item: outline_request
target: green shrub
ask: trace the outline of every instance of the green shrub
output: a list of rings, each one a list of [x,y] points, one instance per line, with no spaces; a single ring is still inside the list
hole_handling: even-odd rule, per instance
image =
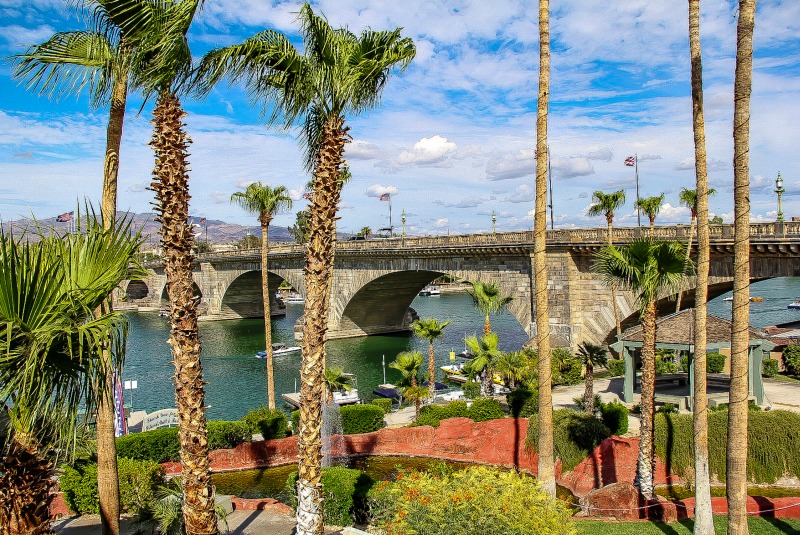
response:
[[[291,415],[292,431],[295,435],[299,434],[300,418],[300,413],[299,409],[292,411]]]
[[[392,400],[387,398],[376,398],[371,401],[371,404],[381,407],[385,414],[389,414],[392,409]]]
[[[554,443],[556,456],[562,460],[562,466],[565,471],[571,470],[587,456],[591,451],[611,434],[608,428],[594,416],[568,409],[559,409],[553,412]],[[536,451],[538,446],[538,423],[535,419],[529,422],[525,446]]]
[[[163,484],[164,473],[162,467],[158,463],[151,461],[138,461],[126,458],[118,458],[118,469],[120,489],[120,504],[123,510],[136,515],[153,499],[155,491],[159,485]],[[60,489],[70,510],[79,514],[99,514],[99,505],[96,463],[81,462],[71,466],[64,466],[59,482]]]
[[[766,359],[762,361],[762,376],[770,378],[774,377],[778,374],[779,368],[779,361],[774,359]]]
[[[671,360],[671,356],[667,357],[663,357],[660,355],[656,355],[656,375],[672,374],[677,372],[677,366],[674,361]]]
[[[538,413],[539,407],[538,408],[539,399],[538,390],[533,390],[525,388],[519,388],[509,393],[506,397],[509,408],[513,417],[528,418]]]
[[[382,408],[372,404],[344,405],[340,409],[343,434],[347,435],[374,432],[384,427],[384,412]]]
[[[708,353],[706,359],[707,357],[707,362],[706,367],[708,373],[722,373],[724,369],[727,357],[719,353]]]
[[[800,344],[789,344],[783,350],[782,354],[785,370],[791,375],[796,376],[800,376]]]
[[[676,413],[678,412],[677,407],[675,404],[669,403],[665,403],[660,407],[658,408],[656,412],[658,413],[667,414]]]
[[[552,350],[552,385],[572,385],[580,383],[583,366],[581,359],[571,353],[568,349],[559,347]]]
[[[602,403],[598,405],[603,423],[609,430],[611,434],[619,436],[627,433],[629,424],[628,417],[628,409],[622,404],[616,401],[608,403]]]
[[[688,355],[682,355],[680,361],[679,367],[680,371],[685,373],[689,373],[690,369],[689,360]]]
[[[252,436],[249,425],[243,421],[209,420],[207,424],[209,448],[210,450],[234,448],[239,444],[245,442],[251,442]]]
[[[492,398],[480,398],[474,400],[468,410],[468,417],[477,422],[481,422],[489,420],[503,418],[505,414],[502,407],[498,401]]]
[[[368,476],[359,470],[340,467],[327,467],[322,469],[321,479],[324,499],[323,512],[323,521],[326,525],[347,526],[352,526],[356,519],[362,519],[364,515],[367,493],[373,482]],[[294,471],[289,477],[286,484],[292,507],[297,508],[296,493],[296,488],[298,472]]]
[[[437,428],[440,424],[441,420],[458,417],[469,417],[469,410],[465,401],[461,400],[451,402],[444,406],[438,405],[428,405],[421,408],[420,417],[415,420],[410,427],[428,425]]]
[[[251,434],[260,433],[265,440],[284,438],[288,435],[288,424],[286,416],[283,411],[276,409],[270,409],[262,404],[259,408],[250,410],[241,420],[247,424]]]
[[[578,411],[585,412],[585,401],[583,395],[572,398],[575,405]],[[593,405],[595,409],[595,412],[599,411],[599,408],[602,402],[602,401],[599,395],[595,393],[593,400]]]
[[[433,474],[426,472],[403,472],[392,482],[380,482],[367,495],[373,525],[387,533],[413,533],[424,534],[457,533],[461,535],[483,535],[493,533],[508,535],[527,535],[533,533],[544,535],[573,535],[576,531],[573,523],[569,521],[570,513],[562,502],[547,496],[535,478],[522,473],[481,466],[472,466],[459,471],[443,474]]]
[[[178,428],[163,428],[139,433],[133,433],[116,439],[117,453],[119,457],[125,457],[137,460],[151,460],[159,463],[179,460]]]
[[[481,387],[480,383],[472,381],[468,381],[462,385],[462,389],[466,398],[471,399],[475,399],[481,396]]]
[[[612,377],[624,376],[625,372],[625,367],[623,359],[609,359],[608,364],[608,369]]]

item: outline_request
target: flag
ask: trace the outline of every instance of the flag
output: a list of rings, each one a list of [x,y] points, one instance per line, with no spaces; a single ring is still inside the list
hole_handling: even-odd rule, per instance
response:
[[[122,390],[122,385],[119,377],[115,373],[114,378],[114,392],[115,414],[115,436],[118,437],[123,436],[127,434],[127,422],[124,413],[124,398]]]
[[[390,195],[389,193],[385,193],[381,195],[379,199],[381,201],[390,201]]]
[[[204,217],[199,220],[199,224],[205,224],[207,220],[208,219]]]
[[[624,161],[624,165],[627,166],[635,166],[636,162],[636,157],[634,156],[629,156],[631,157],[627,157]]]
[[[56,221],[59,222],[68,222],[74,219],[74,211],[64,213],[57,216]]]
[[[304,193],[303,196],[304,199],[311,200],[313,196],[314,195],[310,192],[306,193]]]

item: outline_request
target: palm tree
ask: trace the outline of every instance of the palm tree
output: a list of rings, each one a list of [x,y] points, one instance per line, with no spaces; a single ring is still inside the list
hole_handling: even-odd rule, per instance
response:
[[[127,94],[131,52],[114,26],[100,30],[57,32],[42,44],[32,46],[23,54],[15,56],[14,77],[25,81],[28,88],[49,97],[81,93],[88,85],[92,107],[109,106],[101,204],[102,219],[106,229],[111,228],[116,215],[118,168]],[[119,535],[120,500],[114,425],[114,415],[111,377],[106,377],[106,385],[99,390],[107,395],[97,403],[98,478],[98,491],[103,532]]]
[[[369,226],[365,226],[359,231],[359,235],[365,237],[363,238],[367,238],[372,234],[372,230]]]
[[[441,337],[444,329],[451,321],[447,321],[441,324],[436,318],[428,318],[414,321],[411,326],[414,334],[419,337],[429,342],[428,368],[429,396],[432,399],[435,395],[435,364],[434,341]]]
[[[687,257],[691,254],[692,242],[694,231],[695,222],[697,221],[698,207],[698,189],[682,188],[679,194],[679,202],[690,209],[690,226],[687,250]],[[680,311],[682,293],[679,292],[676,301],[676,312]],[[708,188],[706,183],[706,194],[708,198],[717,191],[712,188]],[[697,32],[699,38],[699,26]],[[699,25],[699,21],[696,23]]]
[[[415,54],[414,42],[401,36],[400,30],[386,31],[364,30],[359,38],[346,29],[333,30],[323,17],[316,15],[307,3],[300,8],[299,19],[305,44],[305,54],[298,52],[287,37],[273,30],[262,31],[241,44],[208,52],[198,69],[201,90],[206,91],[225,75],[233,81],[244,81],[254,98],[268,97],[263,101],[265,109],[271,110],[271,123],[281,119],[288,126],[301,122],[303,126],[303,142],[307,150],[306,165],[313,174],[313,193],[308,217],[309,237],[305,266],[306,299],[301,372],[301,397],[308,402],[300,407],[298,498],[298,534],[322,534],[321,495],[321,406],[325,360],[324,342],[327,324],[335,245],[335,222],[340,198],[344,148],[349,139],[345,115],[358,114],[377,105],[383,88],[393,68],[397,66],[402,70],[409,65]]]
[[[695,479],[695,522],[693,531],[695,535],[715,535],[711,502],[708,439],[706,354],[707,350],[707,336],[706,332],[707,318],[708,278],[710,258],[708,199],[713,190],[708,187],[707,160],[705,136],[701,46],[700,35],[700,0],[689,0],[689,33],[691,64],[691,78],[696,181],[695,199],[691,206],[693,220],[697,220],[697,260],[695,298],[694,341],[695,350],[693,364],[694,379],[693,402],[693,436]],[[681,304],[679,293],[678,309]],[[681,196],[682,202],[684,197],[683,191]]]
[[[593,270],[601,276],[607,284],[617,284],[632,291],[637,295],[643,339],[641,356],[643,365],[641,393],[641,419],[638,467],[638,478],[641,494],[647,498],[653,498],[654,440],[655,355],[657,300],[664,294],[672,293],[691,269],[685,255],[686,243],[658,241],[650,237],[638,239],[623,247],[607,246],[598,252]]]
[[[615,213],[625,202],[625,190],[620,190],[607,194],[598,190],[593,193],[592,199],[593,203],[588,210],[588,215],[593,216],[603,215],[606,219],[607,225],[607,237],[608,245],[612,245],[613,241],[613,237],[612,226]],[[622,331],[620,314],[616,294],[616,288],[611,285],[612,302],[618,336]]]
[[[329,402],[333,401],[333,392],[349,391],[353,388],[352,383],[352,376],[343,372],[343,368],[332,367],[326,368],[324,378],[327,395],[327,401]]]
[[[511,389],[515,389],[518,383],[528,377],[531,364],[525,351],[510,351],[502,354],[495,364],[495,372],[503,378],[506,383]]]
[[[54,462],[51,452],[69,453],[73,446],[79,406],[89,414],[104,395],[105,378],[121,371],[128,324],[124,315],[110,311],[105,305],[107,297],[122,279],[139,277],[141,273],[135,262],[135,255],[141,242],[140,235],[132,232],[128,220],[117,221],[110,229],[104,229],[92,214],[85,219],[78,218],[78,232],[61,237],[45,237],[37,243],[19,242],[0,231],[0,319],[4,333],[0,340],[0,404],[10,424],[5,450],[0,461],[0,525],[3,533],[32,534],[49,532],[49,510]]]
[[[663,193],[659,196],[654,196],[638,199],[635,203],[635,208],[641,212],[645,213],[648,216],[650,224],[651,236],[654,232],[655,220],[663,204],[665,197]]]
[[[263,311],[265,328],[266,366],[269,409],[275,409],[274,374],[271,323],[270,296],[268,281],[269,226],[274,216],[281,211],[291,209],[292,201],[288,194],[288,190],[283,186],[270,187],[259,182],[255,182],[248,185],[244,192],[236,192],[232,194],[231,201],[251,213],[257,213],[262,232],[261,247],[261,266]]]
[[[491,332],[479,338],[474,335],[466,339],[465,343],[475,357],[469,363],[471,372],[477,374],[482,373],[481,389],[484,396],[490,396],[493,392],[493,383],[495,367],[502,354],[498,347],[499,339],[497,333]]]
[[[423,400],[427,399],[429,396],[428,388],[421,386],[410,386],[402,389],[402,396],[406,401],[413,402],[415,407],[415,418],[418,419],[420,415],[421,404]]]
[[[485,315],[484,329],[483,330],[484,335],[491,333],[491,328],[490,315],[502,311],[514,298],[502,295],[499,284],[495,282],[488,283],[478,282],[474,282],[471,289],[467,289],[468,294],[472,297],[475,307]]]
[[[401,380],[399,386],[404,387],[411,386],[413,387],[418,386],[418,373],[424,360],[422,355],[418,352],[409,351],[399,353],[393,362],[389,363],[389,367],[398,370],[401,374]]]
[[[170,344],[175,368],[176,403],[179,415],[179,434],[184,495],[183,512],[187,535],[216,533],[217,525],[214,509],[214,492],[211,485],[205,412],[206,408],[197,322],[198,301],[193,294],[193,280],[191,267],[193,242],[188,215],[189,198],[187,148],[190,143],[182,120],[185,114],[178,94],[185,88],[192,71],[191,54],[186,36],[193,19],[201,4],[201,0],[95,0],[105,10],[104,16],[119,28],[132,48],[132,67],[136,74],[137,83],[147,97],[157,95],[153,115],[154,132],[150,143],[155,154],[152,188],[155,192],[168,293],[170,304]]]
[[[738,438],[727,442],[726,493],[728,497],[728,534],[748,534],[746,510],[747,493],[748,409],[749,291],[750,276],[749,261],[749,219],[750,215],[749,194],[749,140],[750,98],[752,82],[753,36],[756,0],[740,0],[737,28],[737,50],[734,89],[734,110],[733,131],[734,153],[734,258],[732,320],[728,436]]]
[[[584,342],[578,346],[577,355],[581,360],[585,368],[585,379],[584,408],[586,413],[590,414],[594,414],[594,395],[593,388],[594,366],[606,367],[608,360],[607,351],[600,346],[588,342]]]

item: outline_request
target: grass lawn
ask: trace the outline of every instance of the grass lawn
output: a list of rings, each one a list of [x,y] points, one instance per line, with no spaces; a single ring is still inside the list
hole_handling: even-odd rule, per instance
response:
[[[608,522],[593,520],[575,520],[579,535],[678,535],[691,535],[694,522],[692,518],[669,524],[650,522]],[[752,516],[749,520],[749,530],[751,535],[771,535],[800,534],[800,520],[792,519],[765,519]],[[714,516],[715,531],[719,534],[727,533],[727,516]]]
[[[774,376],[769,378],[765,378],[768,382],[769,380],[781,382],[794,383],[800,383],[800,378],[793,376],[785,374],[785,371]]]

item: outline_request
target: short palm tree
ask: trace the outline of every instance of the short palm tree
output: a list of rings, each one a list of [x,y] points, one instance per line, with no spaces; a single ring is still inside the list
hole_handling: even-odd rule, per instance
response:
[[[499,284],[495,282],[488,283],[478,282],[474,282],[471,289],[466,290],[472,298],[475,307],[485,315],[483,335],[488,335],[491,331],[491,327],[490,314],[495,314],[503,310],[514,298],[502,295]]]
[[[365,237],[363,238],[367,238],[372,235],[372,230],[369,226],[365,226],[359,231],[359,235]]]
[[[687,257],[691,254],[692,243],[695,225],[697,220],[698,208],[698,194],[697,189],[682,188],[679,194],[679,202],[690,209],[690,226],[687,250]],[[676,301],[676,312],[680,311],[682,293],[679,293]],[[713,188],[707,188],[707,196],[713,195],[717,191]]]
[[[586,341],[579,345],[577,355],[581,360],[585,369],[585,377],[584,410],[589,414],[594,414],[594,397],[593,386],[594,368],[597,366],[606,367],[608,360],[607,351],[602,347]]]
[[[275,409],[274,374],[271,323],[270,296],[268,282],[269,226],[274,216],[282,211],[292,208],[292,200],[288,194],[288,190],[283,186],[270,187],[259,182],[254,182],[247,186],[244,192],[236,192],[232,194],[231,201],[249,212],[258,214],[258,219],[261,225],[262,236],[261,245],[261,266],[263,311],[265,330],[266,366],[268,397],[268,409]]]
[[[638,467],[638,479],[641,493],[647,498],[652,498],[654,494],[653,472],[654,468],[654,431],[655,357],[657,301],[662,296],[672,293],[690,271],[691,263],[685,258],[686,243],[659,241],[647,236],[622,247],[608,246],[599,251],[592,269],[603,278],[607,284],[616,284],[635,293],[637,297],[643,336],[642,354],[641,419]]]
[[[332,367],[326,368],[324,378],[328,402],[333,401],[333,392],[349,391],[353,388],[352,377],[351,375],[344,373],[343,368]]]
[[[418,374],[424,360],[422,355],[418,352],[409,351],[399,353],[393,362],[389,363],[389,367],[399,371],[401,374],[401,380],[398,386],[405,387],[412,386],[410,387],[418,386]]]
[[[49,532],[49,510],[54,462],[50,452],[69,453],[73,446],[79,407],[89,413],[95,409],[107,383],[103,379],[122,369],[127,329],[126,317],[105,308],[106,298],[123,279],[140,277],[141,272],[135,263],[135,255],[141,242],[139,234],[131,231],[129,222],[122,219],[106,230],[91,213],[88,218],[78,218],[78,232],[61,237],[47,236],[37,243],[19,242],[0,231],[0,322],[3,332],[0,342],[0,406],[10,425],[5,449],[0,460],[0,525],[3,533],[35,534]]]
[[[465,340],[467,346],[475,357],[469,362],[469,366],[474,373],[482,373],[481,389],[484,396],[489,396],[493,394],[493,381],[495,368],[502,354],[498,347],[499,341],[498,334],[491,332],[479,338],[475,336],[469,337]]]
[[[530,375],[530,369],[531,363],[526,353],[522,351],[510,351],[502,354],[497,361],[495,365],[495,372],[502,377],[508,386],[512,389],[516,388],[517,384]]]
[[[663,204],[665,197],[663,193],[661,195],[642,198],[638,199],[635,203],[635,208],[641,212],[645,213],[649,219],[651,235],[654,233],[655,220]]]
[[[415,418],[419,419],[422,402],[429,397],[429,393],[428,388],[421,386],[410,386],[402,389],[402,394],[403,399],[409,402],[413,402],[415,407]]]
[[[192,58],[186,35],[202,0],[94,0],[104,10],[102,15],[118,28],[132,49],[132,69],[136,75],[136,83],[147,97],[156,96],[153,118],[154,130],[150,144],[155,154],[152,188],[155,192],[168,293],[170,304],[170,338],[175,374],[176,405],[179,415],[179,434],[184,495],[183,511],[187,535],[216,533],[217,528],[208,452],[205,393],[200,356],[201,346],[198,335],[197,314],[198,301],[193,293],[192,256],[193,239],[189,224],[188,147],[190,142],[183,124],[184,111],[179,97],[192,73]]]
[[[402,37],[399,29],[388,31],[365,30],[359,37],[345,29],[333,30],[324,18],[314,13],[310,5],[304,3],[298,15],[305,46],[301,54],[286,36],[273,30],[265,30],[237,45],[211,51],[203,59],[197,71],[198,86],[201,92],[206,92],[225,75],[235,82],[244,81],[254,99],[259,99],[271,115],[271,122],[282,120],[287,126],[302,123],[307,168],[313,173],[313,192],[308,217],[309,236],[305,266],[306,297],[301,374],[301,397],[307,401],[300,408],[297,534],[321,534],[323,530],[321,510],[321,406],[325,360],[324,342],[327,325],[335,246],[335,224],[341,192],[344,148],[350,137],[345,123],[346,115],[356,115],[377,105],[383,88],[393,68],[408,66],[415,55],[415,48],[411,39]]]
[[[411,326],[414,334],[419,337],[429,342],[428,366],[429,397],[433,398],[435,394],[435,364],[434,341],[440,338],[443,334],[443,330],[451,321],[447,321],[441,324],[436,318],[427,318],[414,321]]]

